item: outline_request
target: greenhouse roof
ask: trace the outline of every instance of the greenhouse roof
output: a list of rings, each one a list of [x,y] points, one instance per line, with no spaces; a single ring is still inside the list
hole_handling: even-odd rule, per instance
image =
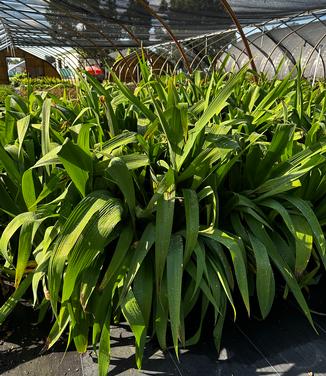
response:
[[[169,41],[170,37],[162,22],[171,29],[176,38],[181,40],[231,28],[233,24],[219,0],[133,0],[99,0],[89,1],[81,0],[77,2],[73,0],[0,0],[0,49],[11,47],[37,47],[41,48],[56,47],[71,47],[79,49],[96,49],[107,48],[116,49],[151,45]],[[250,25],[264,22],[271,19],[283,17],[298,13],[326,8],[326,0],[291,1],[279,0],[272,0],[267,2],[263,0],[228,0],[242,25]]]

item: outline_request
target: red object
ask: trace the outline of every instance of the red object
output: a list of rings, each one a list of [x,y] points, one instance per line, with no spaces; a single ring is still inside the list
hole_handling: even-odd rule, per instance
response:
[[[100,67],[96,66],[92,65],[94,66],[89,66],[85,67],[85,70],[90,74],[94,76],[103,75],[104,75],[104,72]]]

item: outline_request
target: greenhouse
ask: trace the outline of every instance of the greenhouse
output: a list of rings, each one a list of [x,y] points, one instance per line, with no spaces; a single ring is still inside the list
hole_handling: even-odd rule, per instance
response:
[[[326,0],[93,0],[0,0],[0,374],[9,375],[170,375],[326,375],[326,159]]]

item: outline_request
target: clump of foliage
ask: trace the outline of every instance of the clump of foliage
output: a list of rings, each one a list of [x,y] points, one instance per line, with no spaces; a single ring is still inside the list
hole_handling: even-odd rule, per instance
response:
[[[29,96],[31,92],[40,91],[45,91],[60,98],[63,97],[72,98],[76,98],[76,88],[75,83],[69,80],[65,80],[60,78],[52,77],[38,77],[34,78],[28,77],[27,73],[20,73],[22,74],[17,74],[11,78],[11,84],[16,87],[19,92],[22,96]]]
[[[10,77],[10,81],[13,86],[16,87],[20,86],[21,82],[28,79],[28,76],[26,72],[21,72],[23,73],[17,73]]]
[[[11,78],[11,82],[13,86],[18,87],[27,87],[29,86],[36,90],[44,89],[48,89],[58,85],[62,87],[69,88],[74,87],[74,84],[70,81],[55,77],[37,77],[33,78],[29,77],[26,73],[20,73],[22,74],[17,74]]]
[[[14,94],[15,92],[11,86],[9,85],[0,85],[0,105],[3,105],[5,102],[6,98],[10,95]]]
[[[30,288],[36,306],[53,311],[55,321],[48,338],[48,347],[52,346],[66,329],[79,352],[86,352],[90,332],[93,348],[99,347],[99,374],[105,375],[109,365],[111,323],[127,320],[135,336],[137,364],[140,368],[144,348],[148,335],[155,335],[163,351],[168,346],[170,337],[178,356],[179,345],[190,346],[200,340],[204,320],[210,316],[213,337],[218,349],[226,316],[235,316],[240,303],[251,314],[252,303],[257,301],[262,319],[270,313],[277,291],[293,295],[309,321],[313,323],[303,291],[313,285],[324,272],[326,245],[323,229],[326,223],[326,158],[325,126],[326,90],[322,82],[313,86],[300,77],[268,80],[262,78],[257,85],[249,79],[251,74],[245,68],[234,74],[217,71],[208,76],[196,72],[190,77],[183,74],[156,78],[142,65],[143,80],[132,90],[116,78],[104,87],[91,77],[79,84],[79,99],[74,102],[34,92],[27,99],[12,95],[4,119],[0,119],[0,199],[2,235],[0,241],[1,271],[9,280],[14,272],[15,292],[0,310],[0,323],[7,317],[17,301]],[[200,312],[195,329],[191,313]],[[235,293],[241,297],[242,303],[234,299]]]
[[[42,92],[40,91],[46,92],[57,97],[62,98],[76,99],[77,95],[76,89],[76,85],[72,81],[54,77],[40,77],[32,78],[27,76],[26,73],[21,73],[12,77],[11,80],[12,85],[15,86],[17,91],[19,91],[20,95],[24,97],[29,97],[30,93],[35,91]]]

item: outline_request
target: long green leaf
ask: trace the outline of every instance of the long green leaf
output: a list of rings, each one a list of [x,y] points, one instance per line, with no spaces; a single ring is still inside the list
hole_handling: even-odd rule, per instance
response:
[[[155,271],[157,291],[159,292],[161,283],[165,269],[166,261],[169,249],[170,242],[172,231],[173,222],[174,216],[174,212],[175,200],[172,194],[165,193],[167,194],[162,195],[157,204],[156,219],[155,249]]]
[[[175,351],[177,357],[179,357],[178,350],[178,342],[180,333],[180,329],[181,299],[182,285],[183,267],[183,244],[181,236],[176,235],[171,237],[171,239],[167,261],[167,288],[169,307],[170,322],[171,322],[172,337]]]
[[[254,252],[256,263],[256,287],[259,305],[261,312],[263,318],[266,318],[270,311],[274,300],[275,294],[275,281],[273,272],[265,245],[257,238],[253,234],[249,234],[249,238]]]
[[[247,310],[249,316],[250,312],[250,308],[249,297],[248,285],[247,270],[243,251],[240,240],[235,238],[228,234],[219,230],[215,229],[214,231],[206,231],[208,232],[201,231],[200,234],[204,236],[212,239],[223,245],[227,248],[231,255],[234,267],[236,277],[240,292]]]
[[[187,189],[184,189],[183,192],[185,208],[186,220],[186,235],[185,252],[184,259],[185,257],[184,263],[187,264],[196,245],[198,236],[199,226],[199,205],[197,195],[195,191]]]

